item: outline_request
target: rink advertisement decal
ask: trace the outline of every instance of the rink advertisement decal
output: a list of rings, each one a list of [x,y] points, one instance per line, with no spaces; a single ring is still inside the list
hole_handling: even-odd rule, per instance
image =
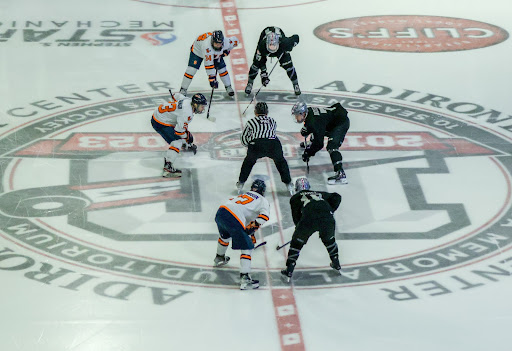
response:
[[[193,286],[237,288],[238,268],[218,269],[173,257],[151,257],[151,251],[135,254],[119,244],[171,245],[182,241],[211,243],[213,253],[217,236],[215,224],[194,223],[193,218],[206,218],[204,204],[199,180],[209,169],[190,168],[180,180],[164,180],[159,177],[161,166],[158,156],[165,145],[152,132],[108,132],[89,131],[83,126],[140,113],[150,116],[152,108],[166,99],[168,94],[153,96],[140,96],[91,104],[56,113],[49,117],[37,118],[43,112],[34,104],[9,110],[22,115],[29,114],[36,119],[5,135],[0,140],[2,178],[0,200],[0,236],[21,246],[63,262],[142,280]],[[395,91],[389,87],[367,84],[349,91],[343,82],[335,81],[318,88],[326,93],[303,94],[308,103],[325,106],[340,101],[351,113],[388,118],[392,121],[403,121],[415,127],[408,132],[350,130],[341,151],[368,153],[371,157],[354,160],[346,155],[348,173],[377,166],[386,168],[394,177],[403,197],[403,204],[413,219],[416,213],[438,213],[427,231],[418,221],[419,230],[370,231],[343,230],[337,235],[342,248],[344,240],[361,240],[362,245],[378,240],[432,241],[429,249],[371,262],[344,265],[341,277],[328,268],[298,269],[294,276],[295,288],[351,286],[382,283],[429,275],[470,265],[507,252],[512,243],[510,195],[510,175],[512,168],[509,139],[504,135],[512,130],[512,118],[474,103],[453,101],[449,98],[407,90]],[[487,159],[505,184],[505,194],[494,214],[474,224],[465,200],[454,196],[447,202],[427,198],[425,180],[432,176],[441,177],[453,174],[451,159],[470,163],[482,158]],[[243,156],[239,142],[239,130],[218,133],[195,133],[201,160],[215,162],[240,161]],[[60,171],[50,184],[27,188],[21,177],[31,163],[43,161]],[[388,287],[386,292],[394,300],[405,300],[434,285],[427,280],[424,285]],[[297,133],[280,133],[286,156],[296,159],[300,152],[296,145],[300,138]],[[260,97],[271,104],[290,104],[292,97],[287,93],[262,92]],[[325,181],[324,175],[331,171],[326,157],[324,164],[313,164],[311,175],[315,182]],[[7,260],[11,253],[6,246],[0,257],[0,269],[8,270],[21,262]],[[279,199],[285,228],[292,226],[286,201]],[[489,265],[490,273],[473,270],[478,277],[492,277],[501,275],[497,265]],[[281,286],[276,266],[269,274],[273,285]],[[120,174],[113,174],[104,162],[113,159]],[[149,152],[159,161],[146,163],[141,155]],[[141,217],[143,206],[149,206],[153,219]],[[436,244],[436,240],[456,232],[458,236]],[[269,224],[262,229],[264,237],[274,233]],[[112,223],[111,216],[122,216],[127,222]],[[221,95],[215,95],[217,104],[229,101]],[[421,166],[406,166],[410,161],[421,160]],[[295,167],[291,162],[292,172],[303,170],[302,163]],[[461,275],[454,275],[456,281],[469,280]],[[473,120],[482,120],[484,126],[474,125]],[[184,225],[171,226],[182,219]],[[41,105],[57,104],[50,100]],[[134,173],[130,176],[124,175],[127,170]],[[158,216],[164,218],[160,226]],[[147,176],[138,175],[137,169]],[[186,212],[176,212],[180,208]]]
[[[34,20],[30,21],[24,20],[10,20],[0,19],[0,46],[10,42],[36,43],[46,47],[128,47],[137,42],[145,42],[150,45],[159,46],[168,44],[178,39],[174,33],[174,25],[173,21],[138,20],[126,21],[109,20],[51,21]]]
[[[323,24],[314,29],[314,34],[320,39],[336,45],[361,49],[394,52],[405,52],[422,53],[445,52],[478,49],[498,44],[508,39],[508,32],[497,26],[473,20],[447,17],[414,15],[382,15],[342,19]]]

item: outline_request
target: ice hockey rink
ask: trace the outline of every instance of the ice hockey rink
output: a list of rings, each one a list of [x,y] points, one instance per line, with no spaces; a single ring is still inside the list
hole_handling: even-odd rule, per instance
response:
[[[510,331],[512,323],[512,131],[510,2],[505,0],[473,1],[366,0],[355,2],[336,0],[88,0],[0,0],[0,351],[278,350],[403,351],[511,351]],[[288,35],[299,34],[300,42],[291,53],[302,91],[300,98],[311,106],[328,106],[339,101],[349,112],[351,127],[341,149],[349,184],[329,186],[326,179],[333,174],[329,155],[324,149],[311,159],[308,177],[314,190],[339,192],[344,200],[335,215],[342,275],[329,268],[329,257],[317,234],[312,236],[302,251],[291,285],[279,280],[289,247],[277,251],[275,247],[290,240],[294,229],[287,190],[271,160],[259,159],[250,176],[266,179],[271,218],[258,232],[258,240],[268,243],[252,252],[253,277],[262,284],[258,290],[239,291],[239,252],[228,249],[229,265],[213,268],[218,235],[214,217],[219,206],[232,196],[246,149],[239,143],[241,129],[253,112],[254,102],[243,115],[250,101],[243,91],[260,31],[267,26],[279,26]],[[198,147],[198,154],[182,152],[177,165],[185,172],[180,180],[160,177],[166,145],[150,126],[153,109],[170,98],[168,89],[179,90],[193,40],[201,34],[219,29],[242,42],[225,60],[237,95],[229,99],[222,84],[213,94],[210,113],[216,122],[197,114],[190,126]],[[256,100],[267,102],[294,179],[307,173],[300,156],[300,125],[293,122],[289,109],[297,100],[285,71],[278,64]],[[209,100],[211,92],[203,65],[193,79],[189,92],[202,92]],[[268,59],[269,73],[277,60]],[[257,77],[254,92],[261,87]]]

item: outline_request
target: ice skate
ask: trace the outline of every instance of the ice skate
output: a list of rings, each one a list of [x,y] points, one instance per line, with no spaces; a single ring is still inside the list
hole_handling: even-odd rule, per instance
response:
[[[288,190],[291,196],[292,194],[292,197],[295,193],[295,191],[294,186],[292,182],[286,184]]]
[[[248,273],[241,273],[240,276],[240,290],[244,290],[255,289],[259,288],[259,281],[257,280],[252,279]]]
[[[250,95],[252,91],[253,84],[252,82],[248,82],[248,83],[245,89],[245,94]]]
[[[163,172],[162,176],[166,178],[174,178],[181,177],[182,173],[182,171],[173,167],[172,163],[168,161],[165,161]]]
[[[228,263],[230,261],[230,257],[223,255],[219,255],[217,254],[214,260],[214,265],[215,267],[219,267],[224,265]]]
[[[242,193],[243,185],[244,187],[244,182],[237,182],[236,184],[236,188],[239,195]]]
[[[184,95],[185,97],[187,94],[187,89],[183,88],[180,89],[180,94]]]
[[[233,86],[227,86],[225,87],[226,91],[230,97],[234,96],[234,91],[232,87]]]
[[[347,180],[345,172],[342,170],[335,172],[335,175],[328,178],[328,184],[332,185],[337,184],[348,184],[348,180]]]
[[[330,267],[335,270],[340,274],[341,274],[341,266],[339,262],[339,260],[337,257],[331,260]]]
[[[281,280],[286,283],[290,283],[292,276],[293,273],[288,271],[287,269],[283,269],[282,271],[281,269]]]

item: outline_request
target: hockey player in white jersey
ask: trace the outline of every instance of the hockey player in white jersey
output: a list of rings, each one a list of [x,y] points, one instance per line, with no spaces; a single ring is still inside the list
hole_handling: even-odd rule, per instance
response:
[[[251,186],[250,191],[230,199],[218,209],[215,219],[219,232],[219,236],[217,248],[217,254],[214,260],[214,265],[218,267],[224,265],[229,262],[230,258],[225,255],[230,242],[232,239],[232,249],[237,250],[241,250],[240,261],[240,290],[255,289],[259,287],[259,281],[252,279],[250,275],[251,269],[251,256],[255,241],[254,232],[269,219],[270,206],[264,195],[266,188],[265,182],[260,179],[256,179]]]
[[[161,105],[154,111],[151,121],[153,127],[156,132],[160,134],[169,145],[164,162],[163,177],[181,177],[182,171],[174,167],[175,160],[178,156],[183,144],[195,153],[197,148],[193,141],[193,136],[189,130],[189,125],[192,121],[195,114],[203,114],[207,103],[206,97],[199,93],[195,94],[191,99],[179,93],[172,94],[172,101]]]
[[[229,55],[230,51],[239,45],[239,39],[235,36],[229,38],[225,38],[221,30],[216,31],[205,33],[199,36],[192,45],[187,68],[185,72],[181,86],[180,92],[185,96],[195,74],[204,60],[204,64],[209,80],[210,86],[215,89],[218,88],[217,72],[224,85],[229,96],[234,96],[234,91],[232,87],[229,75],[224,61],[224,57]]]

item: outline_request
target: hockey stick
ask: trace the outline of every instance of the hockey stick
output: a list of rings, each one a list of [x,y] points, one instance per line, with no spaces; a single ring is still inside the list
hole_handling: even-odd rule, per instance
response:
[[[208,109],[206,118],[211,121],[214,122],[216,121],[216,119],[213,115],[210,119],[209,115],[210,113],[210,108],[213,95],[213,94],[215,87],[212,87],[212,89],[208,106]],[[217,77],[217,69],[216,67],[215,73],[215,77]]]
[[[267,243],[268,242],[264,241],[254,247],[254,249],[256,249],[267,244]]]
[[[276,248],[276,250],[279,250],[291,243],[291,240],[289,241],[284,244],[280,246],[278,245]]]
[[[309,175],[309,157],[306,162],[306,174]],[[305,151],[307,148],[307,136],[305,136],[304,139],[305,139],[304,143],[305,147]]]
[[[263,84],[258,90],[251,100],[250,102],[242,114],[242,115],[246,115],[245,114],[247,110],[254,100],[259,93],[260,91],[263,87]],[[278,59],[274,65],[274,66],[270,72],[268,76],[269,78],[270,76],[277,65],[277,64],[280,60],[284,53],[284,50],[283,52]]]

